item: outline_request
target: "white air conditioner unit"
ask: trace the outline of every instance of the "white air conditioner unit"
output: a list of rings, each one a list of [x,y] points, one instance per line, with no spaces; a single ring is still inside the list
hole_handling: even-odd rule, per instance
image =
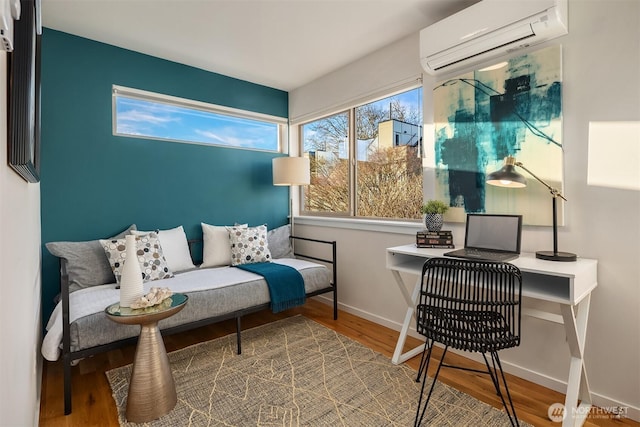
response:
[[[420,56],[422,65],[427,73],[437,75],[463,69],[499,56],[543,42],[568,33],[567,18],[567,0],[483,0],[422,30],[420,34]]]
[[[13,21],[19,19],[21,10],[20,5],[20,0],[0,0],[0,48],[6,51],[11,52],[13,49]]]

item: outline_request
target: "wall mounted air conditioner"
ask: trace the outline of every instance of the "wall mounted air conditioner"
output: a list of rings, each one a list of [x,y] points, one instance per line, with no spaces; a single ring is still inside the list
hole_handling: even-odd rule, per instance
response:
[[[422,66],[428,74],[438,75],[466,68],[471,66],[554,38],[568,33],[567,18],[567,0],[483,0],[422,30],[420,34],[420,54]]]
[[[20,18],[20,0],[0,0],[0,48],[9,52],[13,50],[13,21]]]

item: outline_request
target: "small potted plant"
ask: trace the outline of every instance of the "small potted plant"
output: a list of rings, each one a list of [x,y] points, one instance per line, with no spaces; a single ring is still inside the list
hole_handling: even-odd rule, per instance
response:
[[[421,208],[421,212],[425,215],[424,219],[425,225],[428,231],[436,232],[440,231],[443,225],[443,214],[450,208],[445,202],[438,200],[431,199],[426,202]]]

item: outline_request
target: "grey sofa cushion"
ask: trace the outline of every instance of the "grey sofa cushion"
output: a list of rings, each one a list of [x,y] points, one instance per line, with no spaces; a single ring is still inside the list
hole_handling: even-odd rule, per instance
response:
[[[67,261],[65,266],[68,277],[70,292],[86,287],[111,283],[116,282],[112,269],[109,263],[104,250],[98,239],[93,241],[73,242],[49,242],[44,244],[51,254]],[[129,228],[110,238],[114,239],[122,238],[132,230],[136,230],[136,225],[132,224]]]
[[[290,239],[290,225],[285,225],[268,231],[267,236],[268,246],[273,259],[286,258],[294,258],[293,251]]]
[[[175,315],[161,321],[158,325],[160,329],[178,326],[209,318],[223,317],[235,312],[269,303],[271,297],[265,279],[261,278],[252,281],[200,291],[188,292],[189,300],[185,308]],[[78,319],[71,324],[70,332],[71,340],[71,351],[76,351],[113,342],[122,339],[138,336],[140,332],[140,327],[135,325],[124,325],[118,324],[108,319],[105,313],[101,311]],[[303,277],[307,294],[324,289],[330,288],[331,273],[329,269],[321,265],[315,267],[299,270]],[[197,274],[197,271],[176,274],[176,278],[182,275]]]

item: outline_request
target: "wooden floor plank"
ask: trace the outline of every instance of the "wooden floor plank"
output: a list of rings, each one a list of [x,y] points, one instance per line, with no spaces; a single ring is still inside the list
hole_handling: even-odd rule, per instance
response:
[[[63,392],[63,375],[61,362],[46,362],[43,369],[40,423],[42,427],[118,426],[117,413],[105,372],[117,367],[132,363],[135,349],[133,345],[83,360],[72,368],[73,412],[69,416],[64,415]],[[311,298],[304,306],[274,314],[267,310],[247,316],[242,319],[242,328],[246,329],[289,316],[300,314],[357,341],[390,358],[399,333],[346,312],[339,312],[339,320],[333,320],[332,308]],[[564,401],[564,395],[508,374],[507,380],[519,418],[535,426],[548,427],[557,427],[561,424],[550,421],[547,416],[547,409],[553,403]],[[439,379],[444,383],[498,408],[503,408],[489,377],[481,374],[453,369],[442,369]],[[232,320],[165,337],[165,346],[168,352],[233,333],[236,322]],[[640,426],[640,424],[627,418],[615,419],[611,417],[592,417],[584,425],[588,427]],[[447,353],[447,363],[482,369],[483,365],[452,353]],[[429,374],[433,375],[442,351],[435,347]],[[406,349],[415,347],[421,343],[418,339],[407,337]],[[417,370],[420,359],[418,355],[405,363]]]

